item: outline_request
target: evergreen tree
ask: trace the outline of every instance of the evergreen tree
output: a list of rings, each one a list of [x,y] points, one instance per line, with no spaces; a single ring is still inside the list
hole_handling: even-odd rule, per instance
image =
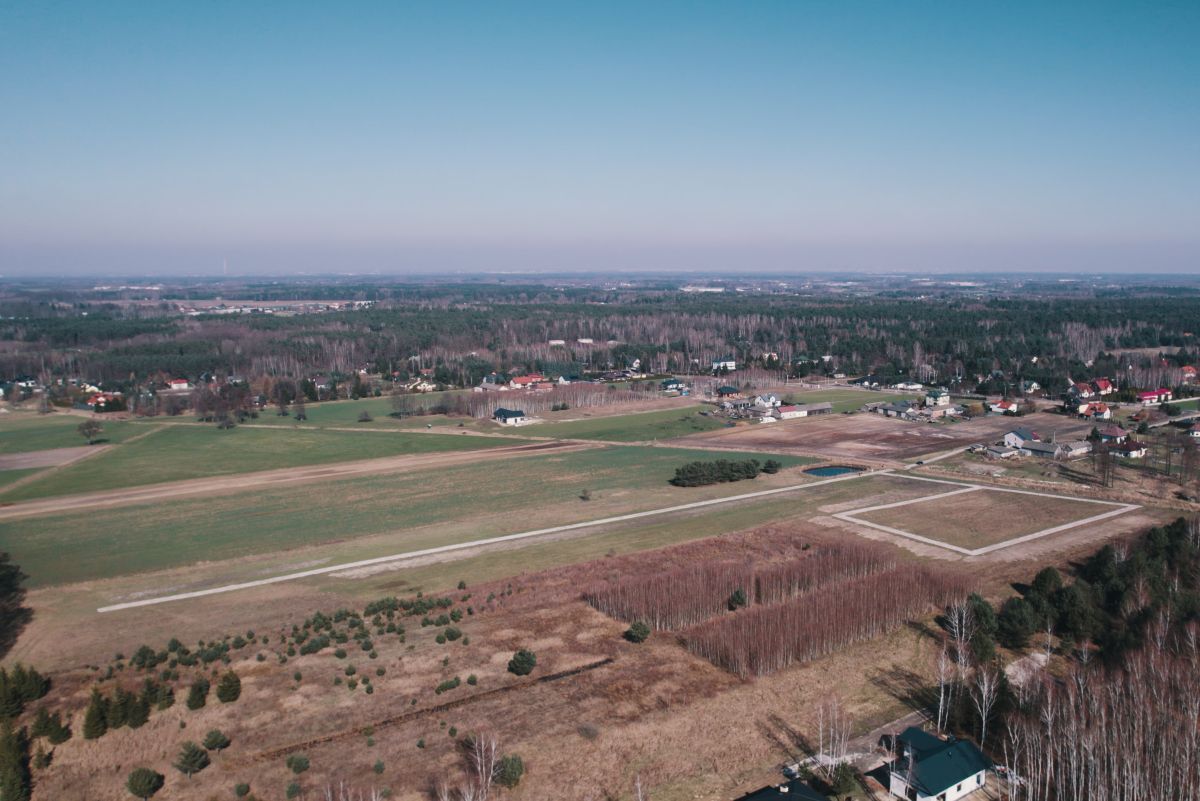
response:
[[[0,798],[4,801],[29,801],[32,789],[32,777],[30,769],[29,739],[24,729],[16,730],[11,720],[0,721]]]
[[[200,677],[194,681],[190,687],[186,703],[188,708],[193,711],[202,708],[206,705],[210,684],[207,679]]]
[[[232,671],[227,671],[221,678],[218,683],[216,693],[219,700],[224,703],[231,703],[237,701],[240,696],[241,690],[241,683],[237,674]]]
[[[127,779],[126,788],[133,796],[144,800],[150,798],[158,792],[164,785],[165,777],[157,772],[147,768],[139,767],[132,770]]]
[[[206,750],[219,752],[229,746],[231,741],[224,733],[219,730],[214,729],[207,733],[203,742],[203,746]]]
[[[108,729],[107,716],[107,704],[98,689],[93,689],[90,701],[86,711],[83,727],[83,738],[89,740],[97,739],[105,734]]]
[[[194,742],[188,741],[182,744],[177,761],[172,765],[189,778],[196,773],[200,772],[210,764],[208,753]]]
[[[531,651],[522,649],[516,652],[508,664],[508,670],[516,675],[520,676],[529,675],[536,665],[536,655]]]

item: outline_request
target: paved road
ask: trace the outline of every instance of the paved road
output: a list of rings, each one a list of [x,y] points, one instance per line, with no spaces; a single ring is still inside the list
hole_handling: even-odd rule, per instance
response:
[[[104,613],[241,590],[358,568],[538,537],[570,531],[693,510],[711,506],[762,498],[839,482],[853,480],[890,471],[875,471],[846,475],[812,482],[718,498],[570,524],[378,557],[212,588],[121,603],[99,608],[98,612]]]

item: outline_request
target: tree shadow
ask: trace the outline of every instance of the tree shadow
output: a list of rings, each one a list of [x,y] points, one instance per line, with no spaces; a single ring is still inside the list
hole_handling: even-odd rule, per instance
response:
[[[813,756],[816,752],[810,741],[789,723],[777,714],[771,714],[764,720],[760,720],[757,724],[760,734],[782,751],[789,759],[797,761],[803,757]]]
[[[899,667],[895,667],[878,673],[871,678],[872,683],[914,711],[921,712],[931,717],[936,715],[938,696],[936,686],[931,685],[918,673]]]
[[[0,551],[0,659],[3,659],[15,644],[20,635],[33,617],[33,610],[22,605],[26,595],[22,583],[26,576],[20,571],[19,567],[11,562],[8,554]]]

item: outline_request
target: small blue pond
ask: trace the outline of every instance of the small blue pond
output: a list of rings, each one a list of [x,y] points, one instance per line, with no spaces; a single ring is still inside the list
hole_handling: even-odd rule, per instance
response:
[[[821,466],[823,467],[810,468],[803,471],[807,474],[822,477],[829,477],[849,474],[862,472],[864,468],[848,466]]]

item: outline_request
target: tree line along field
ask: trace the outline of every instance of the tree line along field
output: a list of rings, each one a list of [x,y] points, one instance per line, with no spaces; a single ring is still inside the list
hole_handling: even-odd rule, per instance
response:
[[[390,474],[229,493],[218,497],[174,500],[104,510],[24,518],[0,523],[0,550],[10,551],[36,586],[85,580],[286,550],[335,541],[344,552],[359,538],[386,534],[386,553],[394,553],[751,491],[767,480],[693,489],[673,488],[667,483],[677,465],[687,459],[727,457],[728,453],[613,446],[568,453]],[[805,464],[803,458],[779,457],[785,467]],[[800,478],[793,472],[777,476],[782,483],[794,483]],[[64,563],[60,553],[69,544],[75,557]]]
[[[156,483],[400,455],[479,450],[507,445],[503,440],[459,434],[362,432],[296,428],[273,430],[244,426],[223,430],[211,425],[156,425],[139,423],[117,428],[127,440],[131,431],[145,435],[76,464],[57,469],[53,474],[20,487],[2,497],[6,502],[130,487]],[[77,432],[75,445],[85,444]],[[71,432],[79,423],[74,419]],[[105,423],[105,434],[111,424]]]

